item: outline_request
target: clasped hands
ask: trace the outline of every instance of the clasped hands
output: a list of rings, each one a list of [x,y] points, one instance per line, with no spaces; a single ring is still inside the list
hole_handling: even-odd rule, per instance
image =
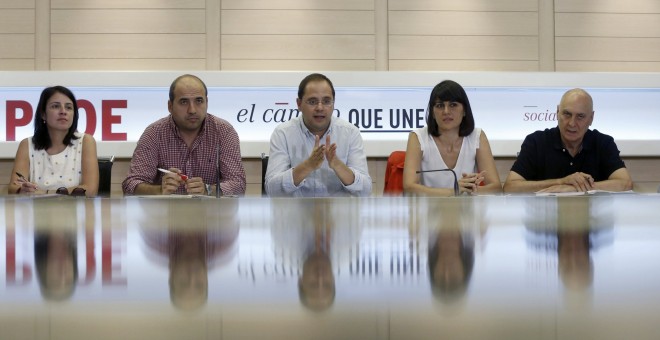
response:
[[[560,184],[554,185],[539,191],[540,192],[584,192],[595,189],[595,181],[593,177],[589,174],[581,172],[577,172],[567,176],[563,178],[559,179]]]
[[[337,166],[344,164],[336,155],[336,151],[337,147],[336,143],[331,143],[330,135],[326,135],[326,141],[325,145],[320,145],[320,138],[317,134],[315,137],[315,144],[313,149],[309,157],[306,161],[309,167],[314,170],[320,168],[324,160],[327,160],[330,168],[336,171]]]
[[[189,194],[203,195],[207,194],[206,191],[206,186],[201,177],[188,177],[186,181],[181,177],[182,171],[176,168],[167,169],[173,173],[164,173],[161,182],[161,188],[162,194],[166,195],[170,194],[175,193],[182,184],[185,186],[186,193]]]
[[[461,178],[458,179],[459,193],[464,193],[473,194],[478,192],[478,188],[485,178],[486,171],[482,171],[478,173],[463,173]]]

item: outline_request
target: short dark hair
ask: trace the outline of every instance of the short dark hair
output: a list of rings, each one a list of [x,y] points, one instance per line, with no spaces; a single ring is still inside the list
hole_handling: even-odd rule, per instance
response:
[[[321,81],[326,81],[329,85],[331,88],[333,99],[335,98],[335,90],[333,84],[330,79],[326,76],[322,74],[318,73],[314,73],[307,76],[300,82],[298,90],[298,99],[302,99],[304,95],[305,89],[308,83],[312,82]]]
[[[426,121],[429,133],[433,136],[439,136],[440,132],[438,128],[437,122],[433,113],[433,106],[439,101],[443,101],[458,102],[462,104],[465,110],[465,114],[459,127],[459,136],[466,136],[473,132],[475,125],[474,118],[467,94],[461,85],[451,80],[444,80],[435,86],[432,90],[427,108],[427,114]]]
[[[195,79],[201,83],[203,85],[205,93],[205,96],[208,97],[208,91],[207,87],[203,81],[198,77],[194,75],[190,74],[185,74],[176,78],[171,84],[169,91],[169,98],[170,102],[174,102],[174,91],[177,84],[181,79],[186,78],[191,78]]]
[[[63,140],[64,145],[72,145],[72,140],[75,140],[79,138],[74,134],[76,132],[78,123],[79,113],[77,101],[72,91],[65,87],[61,86],[54,86],[46,88],[42,91],[35,115],[34,120],[34,134],[32,138],[36,151],[37,150],[47,149],[52,146],[52,141],[48,132],[46,121],[41,116],[42,114],[46,115],[46,108],[48,100],[56,93],[60,93],[68,97],[73,102],[74,112],[73,122]]]

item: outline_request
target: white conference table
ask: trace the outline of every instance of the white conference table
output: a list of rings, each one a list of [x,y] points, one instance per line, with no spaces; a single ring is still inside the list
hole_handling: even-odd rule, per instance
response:
[[[465,339],[654,339],[660,335],[660,195],[604,194],[572,197],[499,196],[435,198],[414,197],[277,199],[263,198],[193,198],[187,197],[106,199],[1,197],[3,223],[0,227],[0,339],[256,339],[423,339],[434,338]]]

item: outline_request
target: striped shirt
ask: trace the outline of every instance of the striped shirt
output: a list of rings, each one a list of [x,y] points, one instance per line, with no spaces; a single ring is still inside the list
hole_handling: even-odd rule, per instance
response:
[[[220,187],[225,195],[244,195],[246,188],[245,172],[242,163],[239,138],[237,133],[230,123],[223,119],[207,114],[199,134],[189,148],[180,136],[179,130],[170,115],[153,123],[146,128],[139,140],[133,155],[127,177],[122,184],[122,188],[125,195],[132,195],[139,183],[160,184],[163,176],[157,169],[177,168],[190,177],[201,177],[206,184],[217,184],[217,153],[221,153],[219,166],[221,175]],[[176,194],[186,194],[183,184],[177,189]]]

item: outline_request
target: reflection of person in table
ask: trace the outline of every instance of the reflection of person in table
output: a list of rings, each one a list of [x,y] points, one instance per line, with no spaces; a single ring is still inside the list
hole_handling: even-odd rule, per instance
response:
[[[485,211],[481,210],[485,203],[484,199],[477,201],[470,199],[450,200],[444,199],[429,201],[427,206],[422,209],[427,209],[428,243],[428,269],[432,292],[437,299],[445,303],[453,303],[463,298],[467,291],[471,280],[475,259],[475,239],[485,233],[486,223]]]
[[[612,201],[611,197],[558,197],[556,201],[557,211],[557,224],[556,235],[558,262],[558,275],[565,288],[572,290],[585,290],[591,287],[593,282],[594,269],[591,252],[604,244],[610,234],[607,232],[612,229],[613,221],[612,211],[610,205]]]
[[[584,291],[592,286],[594,274],[594,267],[592,257],[592,252],[601,246],[611,241],[611,232],[613,225],[613,218],[611,206],[612,198],[605,196],[578,196],[574,197],[536,197],[532,200],[527,201],[527,215],[524,220],[527,230],[531,232],[527,237],[532,246],[552,252],[556,252],[558,260],[557,274],[565,288],[569,290]]]
[[[207,244],[205,235],[195,234],[187,234],[183,233],[178,235],[174,234],[170,235],[170,252],[169,265],[170,275],[169,279],[170,293],[171,300],[174,306],[183,309],[194,309],[204,305],[207,300],[208,292]]]
[[[313,214],[310,219],[313,236],[313,246],[307,245],[309,249],[307,251],[303,263],[302,272],[298,282],[300,300],[303,305],[313,310],[324,310],[328,308],[333,304],[335,296],[335,279],[332,264],[329,253],[331,245],[330,243],[334,226],[334,216],[328,209],[330,203],[327,201],[321,201],[315,200],[309,211]]]
[[[327,246],[319,245],[305,258],[299,283],[299,294],[301,302],[304,306],[314,310],[323,310],[330,307],[333,304],[335,296],[335,280],[332,265],[328,251]],[[325,236],[319,235],[317,236],[322,238]]]
[[[468,236],[463,234],[460,230],[445,230],[439,231],[429,250],[428,258],[431,284],[434,294],[444,301],[449,301],[455,298],[463,296],[467,289],[471,277],[474,264],[474,243]]]
[[[46,300],[60,301],[70,299],[75,291],[79,276],[78,259],[77,255],[78,249],[77,239],[79,226],[84,225],[86,235],[93,235],[95,222],[95,205],[93,200],[71,200],[64,198],[45,198],[32,200],[32,206],[21,204],[17,205],[24,209],[31,209],[34,220],[34,250],[36,273],[42,295]],[[84,213],[84,220],[79,219],[80,213]]]
[[[590,251],[590,236],[588,230],[582,231],[562,231],[557,233],[558,270],[558,274],[562,282],[566,288],[573,289],[582,290],[590,287],[593,281],[593,263]]]
[[[77,253],[76,237],[74,231],[60,230],[38,231],[34,237],[34,247],[36,271],[38,280],[42,295],[45,299],[58,301],[70,298],[74,293],[78,276]]]
[[[156,254],[155,260],[169,267],[170,302],[177,308],[183,310],[195,310],[205,305],[208,298],[208,270],[226,263],[235,255],[235,246],[239,231],[240,222],[238,218],[238,199],[222,199],[221,203],[216,200],[182,199],[165,200],[144,198],[139,201],[143,211],[150,212],[140,221],[144,240],[150,250],[155,250]]]
[[[273,222],[271,232],[278,259],[283,267],[301,265],[297,282],[300,303],[305,307],[311,310],[318,311],[326,310],[334,304],[336,289],[335,285],[337,268],[348,258],[349,250],[356,251],[361,231],[359,224],[360,200],[352,198],[335,199],[331,198],[302,200],[278,199],[272,200]]]

